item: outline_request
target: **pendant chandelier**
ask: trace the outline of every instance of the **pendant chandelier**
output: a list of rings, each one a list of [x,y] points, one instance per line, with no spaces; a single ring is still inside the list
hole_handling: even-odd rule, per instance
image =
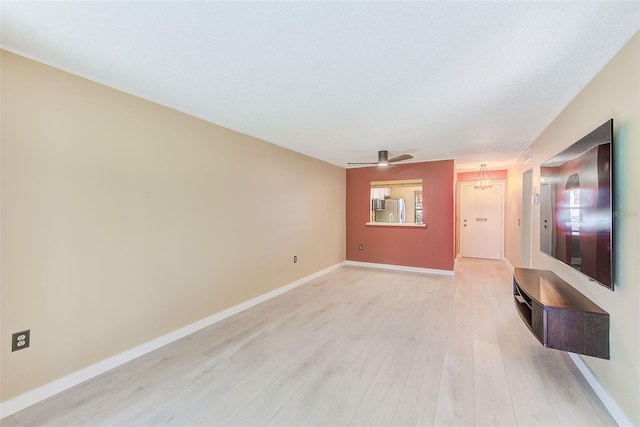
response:
[[[474,188],[483,190],[492,187],[491,179],[486,167],[486,164],[482,164],[480,169],[475,179],[475,184]]]

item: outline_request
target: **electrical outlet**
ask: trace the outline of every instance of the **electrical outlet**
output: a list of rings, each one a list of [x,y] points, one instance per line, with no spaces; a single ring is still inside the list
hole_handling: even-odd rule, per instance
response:
[[[363,250],[363,245],[358,245],[358,250]]]
[[[293,262],[296,263],[297,263],[297,256],[294,256],[293,258]]]
[[[24,349],[29,347],[30,343],[30,330],[25,330],[25,331],[14,333],[12,335],[12,352]]]

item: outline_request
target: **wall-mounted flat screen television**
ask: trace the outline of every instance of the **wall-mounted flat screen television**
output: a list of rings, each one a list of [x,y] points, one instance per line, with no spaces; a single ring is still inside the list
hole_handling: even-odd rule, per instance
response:
[[[576,269],[600,284],[612,290],[614,286],[613,273],[613,198],[612,187],[613,181],[612,164],[613,120],[611,119],[560,153],[542,164],[540,170],[540,245],[541,251]]]

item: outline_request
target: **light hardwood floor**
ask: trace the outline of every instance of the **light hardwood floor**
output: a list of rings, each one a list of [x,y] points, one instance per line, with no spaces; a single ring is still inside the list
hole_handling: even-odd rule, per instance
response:
[[[476,425],[533,426],[616,425],[565,352],[543,348],[526,328],[515,311],[511,293],[511,273],[502,261],[459,259],[454,277],[350,267],[341,268],[276,298],[245,311],[2,420],[2,425],[266,425],[271,426],[408,425]]]

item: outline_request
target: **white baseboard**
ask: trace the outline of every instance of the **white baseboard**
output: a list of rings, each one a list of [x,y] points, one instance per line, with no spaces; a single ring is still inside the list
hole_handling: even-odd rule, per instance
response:
[[[8,416],[92,378],[161,347],[180,339],[197,331],[254,306],[284,293],[343,266],[346,262],[342,262],[305,277],[217,313],[136,347],[89,366],[52,382],[0,403],[0,419]]]
[[[593,390],[602,402],[616,422],[618,426],[633,426],[633,424],[610,394],[600,383],[592,371],[580,356],[574,353],[568,352],[568,355],[580,371]]]
[[[374,268],[394,270],[410,272],[416,272],[421,273],[442,275],[453,276],[455,271],[451,270],[445,270],[415,267],[396,265],[376,263],[363,262],[355,261],[346,261],[345,264],[349,266],[367,267]]]

